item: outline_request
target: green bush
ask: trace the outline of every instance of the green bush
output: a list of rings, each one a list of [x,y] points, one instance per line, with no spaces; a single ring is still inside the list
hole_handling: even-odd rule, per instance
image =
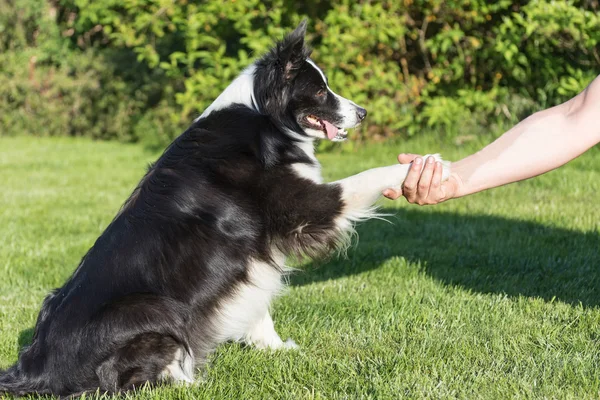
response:
[[[73,21],[74,15],[65,8],[56,7],[43,0],[0,0],[0,32],[7,33],[0,36],[0,129],[2,135],[28,134],[43,136],[67,135],[72,136],[87,136],[99,139],[118,139],[124,141],[136,141],[149,136],[147,130],[156,130],[160,125],[160,117],[165,112],[155,112],[165,97],[164,86],[167,78],[163,70],[149,68],[143,63],[139,63],[132,51],[109,46],[90,46],[89,33],[77,36],[79,44],[71,39],[76,33],[61,20]],[[182,128],[182,124],[173,123],[169,137],[173,137]],[[153,121],[148,124],[148,115],[152,115]],[[163,143],[171,139],[164,137]]]
[[[484,132],[490,125],[512,123],[535,110],[562,102],[584,88],[600,71],[600,19],[597,1],[556,1],[410,0],[376,1],[206,0],[198,3],[185,0],[64,0],[57,3],[41,0],[0,0],[0,39],[0,129],[5,133],[89,135],[98,138],[140,141],[162,147],[206,107],[241,70],[304,17],[310,19],[309,37],[314,47],[313,57],[327,72],[333,89],[371,110],[367,123],[354,133],[355,137],[371,140],[396,134],[413,135],[433,128],[454,137],[467,130]]]

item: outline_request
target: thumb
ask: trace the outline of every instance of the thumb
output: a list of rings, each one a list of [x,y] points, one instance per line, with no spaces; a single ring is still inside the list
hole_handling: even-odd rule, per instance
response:
[[[398,159],[399,163],[403,164],[407,164],[412,162],[415,158],[419,157],[419,155],[418,154],[406,153],[402,153],[398,155]]]

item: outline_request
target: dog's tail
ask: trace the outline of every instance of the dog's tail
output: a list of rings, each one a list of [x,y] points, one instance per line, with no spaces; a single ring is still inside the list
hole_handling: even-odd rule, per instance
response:
[[[49,392],[40,388],[40,383],[30,379],[23,375],[18,369],[17,365],[14,366],[4,371],[0,371],[0,399],[2,394],[9,394],[15,396],[24,396],[30,394],[46,394]]]

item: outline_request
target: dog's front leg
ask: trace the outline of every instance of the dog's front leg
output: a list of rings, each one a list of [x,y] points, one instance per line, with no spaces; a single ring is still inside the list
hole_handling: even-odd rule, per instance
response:
[[[265,315],[253,324],[249,331],[245,334],[244,341],[249,344],[251,344],[260,349],[269,349],[273,350],[282,349],[297,349],[298,347],[296,343],[290,338],[283,342],[275,330],[273,321],[268,310]]]
[[[400,189],[407,175],[412,164],[397,164],[390,166],[370,169],[360,173],[332,183],[341,187],[342,191],[342,198],[344,205],[342,212],[344,216],[353,219],[359,219],[368,218],[374,204],[385,189],[390,188]],[[443,164],[443,180],[446,180],[450,174],[450,168],[449,163],[444,161],[437,155],[432,155],[436,161],[441,161]],[[425,160],[429,155],[423,157]]]

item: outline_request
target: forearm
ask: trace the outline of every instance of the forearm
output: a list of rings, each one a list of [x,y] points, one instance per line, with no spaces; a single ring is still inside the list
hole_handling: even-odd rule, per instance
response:
[[[462,196],[536,176],[556,168],[575,158],[600,141],[600,79],[597,78],[586,91],[564,104],[535,114],[524,120],[494,142],[475,154],[452,164],[453,175],[462,183],[456,197]]]

